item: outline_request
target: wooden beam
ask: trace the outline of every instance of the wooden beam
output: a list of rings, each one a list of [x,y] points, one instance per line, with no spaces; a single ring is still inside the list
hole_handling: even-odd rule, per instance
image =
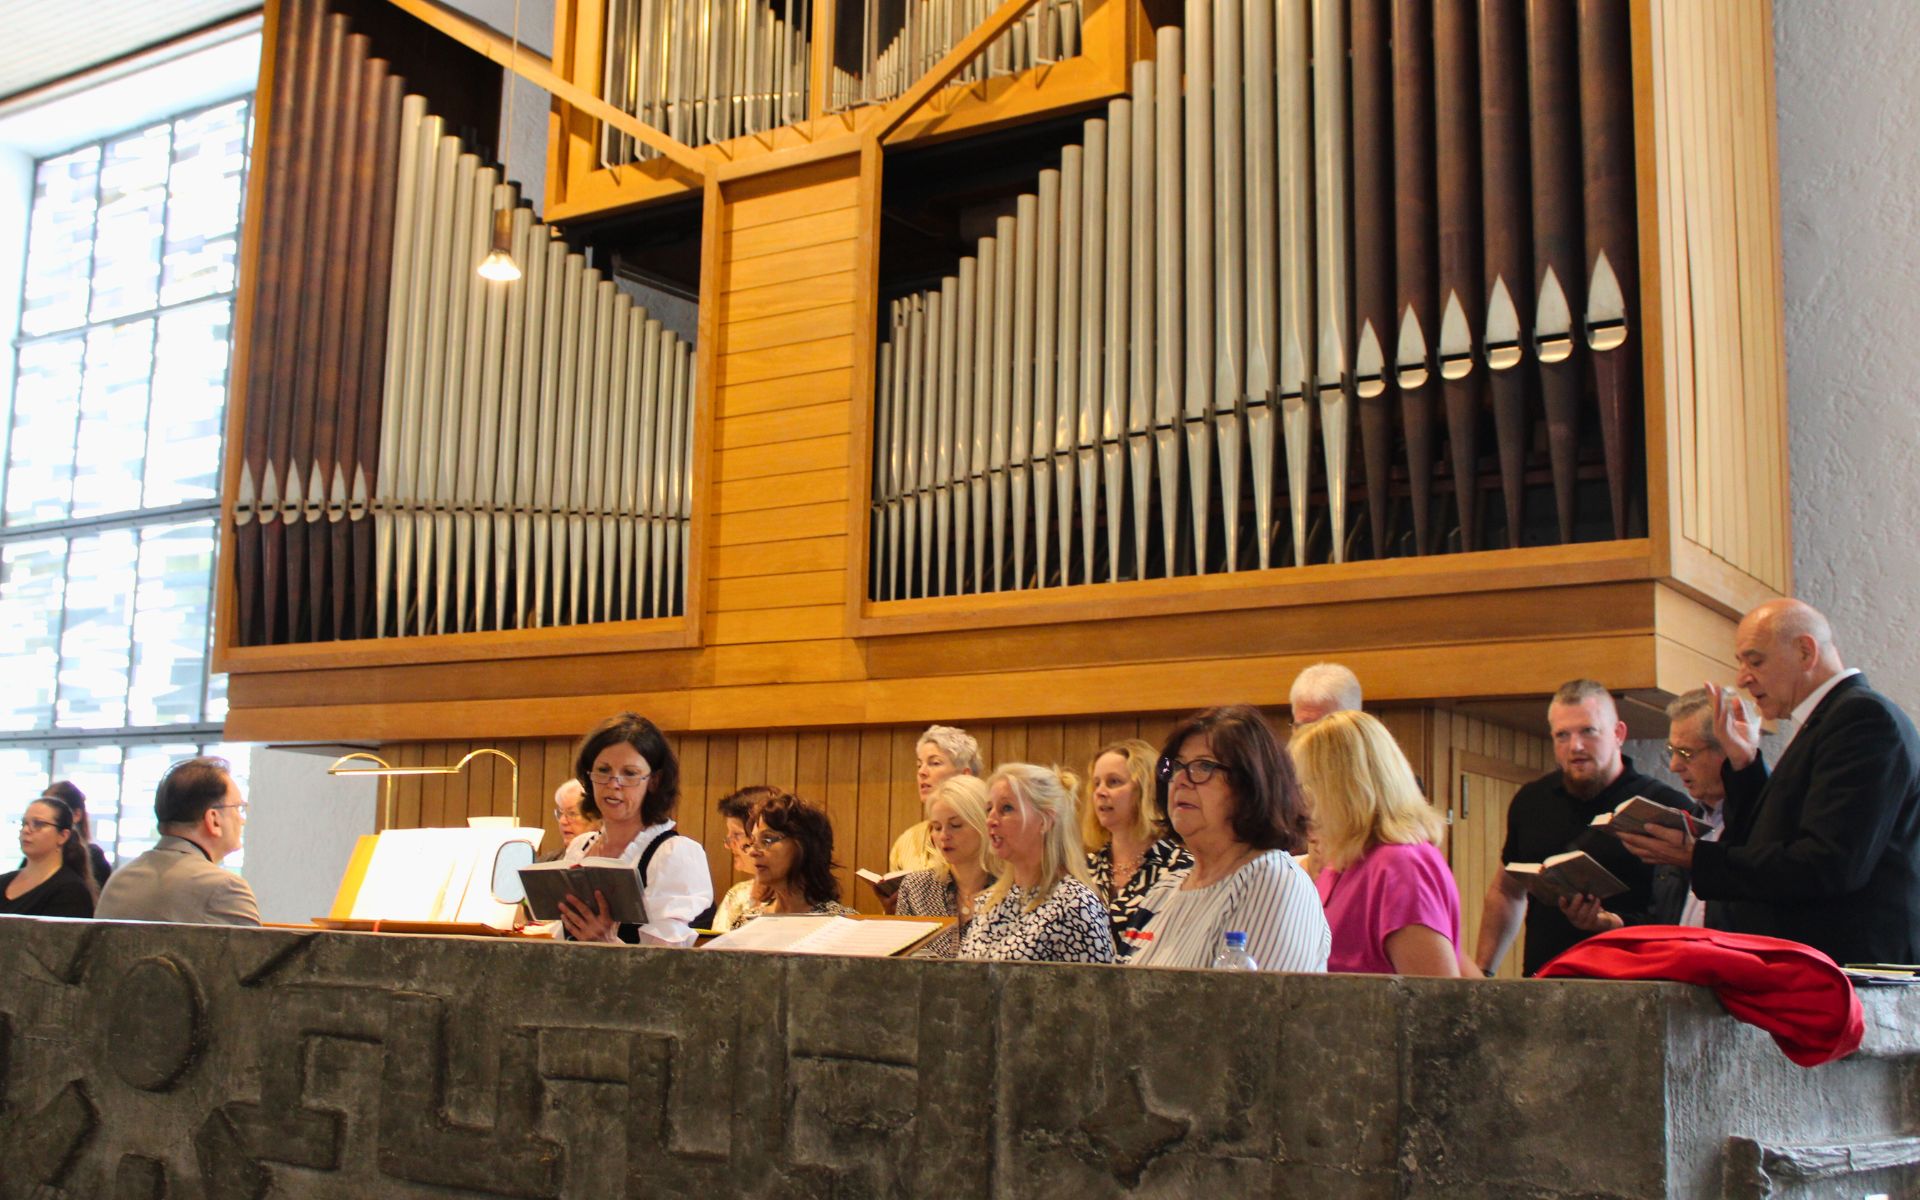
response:
[[[711,161],[687,145],[605,102],[556,73],[550,60],[519,45],[490,28],[428,0],[388,0],[392,5],[544,90],[560,100],[648,145],[703,183]]]
[[[870,130],[874,141],[882,143],[928,99],[947,84],[979,53],[995,39],[1023,17],[1037,0],[1007,0],[1001,6],[899,97],[887,105],[879,123]]]

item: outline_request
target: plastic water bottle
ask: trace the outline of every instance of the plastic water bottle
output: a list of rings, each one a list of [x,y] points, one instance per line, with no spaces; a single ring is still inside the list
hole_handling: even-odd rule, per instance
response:
[[[1256,971],[1260,968],[1247,950],[1247,933],[1239,931],[1229,931],[1224,934],[1222,947],[1218,952],[1212,964],[1213,969]]]

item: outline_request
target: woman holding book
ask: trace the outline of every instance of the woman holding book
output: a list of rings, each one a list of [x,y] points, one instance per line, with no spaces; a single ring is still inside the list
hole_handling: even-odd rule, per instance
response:
[[[1361,711],[1339,711],[1297,731],[1289,747],[1308,801],[1320,874],[1315,880],[1332,934],[1329,971],[1453,977],[1480,974],[1461,956],[1458,889],[1440,847],[1444,821],[1420,792],[1413,770],[1389,732],[1377,719]]]
[[[560,901],[564,935],[571,940],[687,947],[694,945],[696,924],[707,919],[712,903],[712,885],[705,852],[698,841],[678,832],[672,816],[679,797],[678,763],[658,728],[648,719],[629,712],[607,719],[584,737],[576,754],[575,773],[602,816],[601,829],[581,834],[568,845],[564,861],[574,865],[590,858],[611,859],[638,869],[646,923],[622,925],[609,911],[605,896],[597,892],[591,907],[568,895]]]
[[[1030,764],[1008,764],[998,768],[988,780],[988,808],[985,826],[991,852],[1003,864],[1000,876],[989,891],[976,899],[960,945],[959,956],[974,959],[1112,963],[1115,953],[1105,906],[1088,881],[1077,819],[1077,780],[1069,773]]]
[[[1243,704],[1206,710],[1182,720],[1170,734],[1157,766],[1166,782],[1170,822],[1195,860],[1191,869],[1163,875],[1121,932],[1129,966],[1211,967],[1230,933],[1245,934],[1247,952],[1260,970],[1314,972],[1326,970],[1331,937],[1320,899],[1291,851],[1301,848],[1304,820],[1298,784],[1286,753],[1260,711]]]
[[[89,918],[94,912],[98,889],[92,877],[87,845],[78,830],[72,810],[60,799],[45,795],[29,804],[19,822],[19,843],[24,859],[20,869],[0,876],[0,914]]]
[[[855,915],[853,910],[839,903],[839,885],[833,874],[833,835],[830,820],[821,810],[788,793],[778,792],[755,805],[747,830],[748,854],[753,865],[755,897],[732,922],[733,929],[767,914]]]
[[[717,905],[712,927],[716,932],[726,932],[736,925],[747,908],[768,898],[755,877],[755,863],[750,851],[748,830],[756,806],[779,793],[776,789],[761,784],[734,791],[721,799],[716,806],[724,821],[727,831],[725,843],[735,872],[746,877],[731,886]]]
[[[957,923],[931,938],[917,953],[924,957],[955,958],[975,900],[996,882],[987,852],[986,813],[989,792],[986,783],[971,775],[955,775],[938,784],[926,809],[933,841],[942,861],[933,867],[905,875],[898,884],[896,913],[905,916],[957,917]]]
[[[1107,904],[1111,928],[1117,941],[1143,899],[1165,873],[1191,868],[1193,858],[1172,834],[1156,792],[1155,767],[1157,756],[1151,744],[1136,738],[1111,743],[1096,753],[1090,765],[1088,791],[1080,822],[1094,887]]]

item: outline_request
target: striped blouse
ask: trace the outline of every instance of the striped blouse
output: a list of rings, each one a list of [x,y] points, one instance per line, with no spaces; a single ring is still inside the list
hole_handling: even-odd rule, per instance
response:
[[[1181,890],[1187,871],[1167,873],[1141,903],[1144,920],[1138,918],[1126,939],[1131,948],[1125,965],[1189,968],[1210,968],[1227,931],[1246,932],[1249,952],[1262,971],[1325,972],[1331,947],[1331,933],[1315,886],[1289,853],[1274,849],[1257,855],[1229,876],[1205,888]]]

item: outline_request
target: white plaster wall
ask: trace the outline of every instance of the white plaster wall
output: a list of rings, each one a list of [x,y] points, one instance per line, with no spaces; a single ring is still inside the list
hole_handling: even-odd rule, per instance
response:
[[[264,921],[302,923],[327,913],[358,837],[376,832],[377,780],[330,777],[325,771],[336,755],[260,747],[251,751],[248,794],[250,804],[245,839],[243,873],[255,891]]]
[[[1913,65],[1920,56],[1920,5],[1908,0],[1775,0],[1775,18],[1796,592],[1833,619],[1846,662],[1866,669],[1875,685],[1913,713],[1920,714],[1920,664],[1912,649],[1920,620],[1920,398],[1920,279],[1913,268],[1920,251],[1920,90]]]

